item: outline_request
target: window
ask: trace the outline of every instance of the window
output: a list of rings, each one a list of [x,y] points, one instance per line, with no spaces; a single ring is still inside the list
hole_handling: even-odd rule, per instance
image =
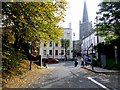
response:
[[[70,55],[70,50],[67,50],[67,55]]]
[[[55,50],[55,54],[57,57],[58,53],[58,50]]]
[[[48,46],[47,45],[46,41],[45,40],[44,47]]]
[[[89,41],[87,41],[87,47],[89,47]]]
[[[44,42],[44,47],[46,47],[46,44]]]
[[[49,50],[49,55],[52,55],[52,50]]]
[[[58,47],[58,44],[56,42],[55,46]]]
[[[52,41],[50,41],[50,45],[48,46],[52,47]]]
[[[91,38],[91,42],[92,44],[92,40]]]
[[[43,49],[43,54],[45,57],[47,53],[46,52],[48,51],[44,50]]]
[[[89,39],[89,47],[91,43]]]
[[[67,37],[70,37],[70,33],[67,33]]]
[[[64,50],[61,50],[61,55],[64,55]]]

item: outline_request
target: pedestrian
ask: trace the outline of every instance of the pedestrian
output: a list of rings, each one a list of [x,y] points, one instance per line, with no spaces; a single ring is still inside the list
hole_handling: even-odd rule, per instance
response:
[[[49,58],[49,54],[47,54],[47,60]]]
[[[75,67],[77,67],[78,63],[79,62],[75,61]]]
[[[75,63],[74,64],[76,68],[78,64],[77,58],[75,58]]]
[[[84,59],[86,67],[88,64],[88,58],[89,60],[88,55],[84,55]]]
[[[81,66],[85,67],[84,66],[84,60],[85,59],[81,58]]]

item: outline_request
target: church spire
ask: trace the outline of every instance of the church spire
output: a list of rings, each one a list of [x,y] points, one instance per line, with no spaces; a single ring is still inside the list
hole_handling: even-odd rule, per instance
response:
[[[83,14],[83,18],[82,22],[87,22],[88,20],[88,14],[87,10],[86,1],[84,0],[84,9]]]

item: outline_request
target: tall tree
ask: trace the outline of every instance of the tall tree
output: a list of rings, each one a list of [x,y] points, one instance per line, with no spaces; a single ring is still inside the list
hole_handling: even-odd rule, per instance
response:
[[[19,48],[22,41],[32,41],[32,38],[33,40],[36,35],[38,39],[39,40],[43,41],[41,40],[52,39],[57,39],[62,36],[62,31],[61,27],[58,26],[58,24],[63,18],[63,11],[64,13],[66,3],[64,2],[54,1],[56,2],[21,2],[3,3],[3,10],[2,12],[4,16],[6,16],[3,21],[3,26],[6,27],[12,24],[11,30],[12,28],[12,33],[14,34],[15,40],[14,45],[17,50]]]
[[[115,39],[119,39],[120,37],[120,2],[103,2],[99,4],[100,9],[99,10],[97,13],[96,22],[97,20],[96,24],[96,28],[97,26],[96,31],[97,31],[99,36],[105,37],[106,42],[107,41],[110,41]]]
[[[59,39],[62,35],[62,28],[57,24],[61,21],[63,21],[64,17],[64,12],[66,9],[67,2],[64,0],[61,1],[57,0],[52,1],[48,0],[47,2],[47,0],[44,2],[3,2],[2,5],[2,9],[3,21],[2,19],[3,25],[2,23],[3,29],[3,35],[2,33],[3,39],[2,37],[3,44],[2,42],[3,48],[3,52],[5,53],[2,53],[4,58],[3,59],[4,64],[5,64],[7,60],[15,62],[13,61],[15,60],[9,60],[8,56],[12,56],[15,52],[22,52],[22,47],[24,43],[26,43],[36,41],[41,41],[39,42],[50,40],[58,41]],[[14,53],[11,52],[11,48],[12,50]]]
[[[62,46],[65,50],[65,60],[67,60],[67,54],[68,52],[67,51],[70,46],[70,40],[68,39],[61,39],[61,42]]]

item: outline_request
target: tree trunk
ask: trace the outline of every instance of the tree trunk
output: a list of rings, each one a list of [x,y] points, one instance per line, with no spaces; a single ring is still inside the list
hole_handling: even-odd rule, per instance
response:
[[[67,62],[67,50],[65,48],[65,59]]]
[[[14,45],[15,50],[18,51],[18,39],[20,38],[16,37],[16,39]]]

